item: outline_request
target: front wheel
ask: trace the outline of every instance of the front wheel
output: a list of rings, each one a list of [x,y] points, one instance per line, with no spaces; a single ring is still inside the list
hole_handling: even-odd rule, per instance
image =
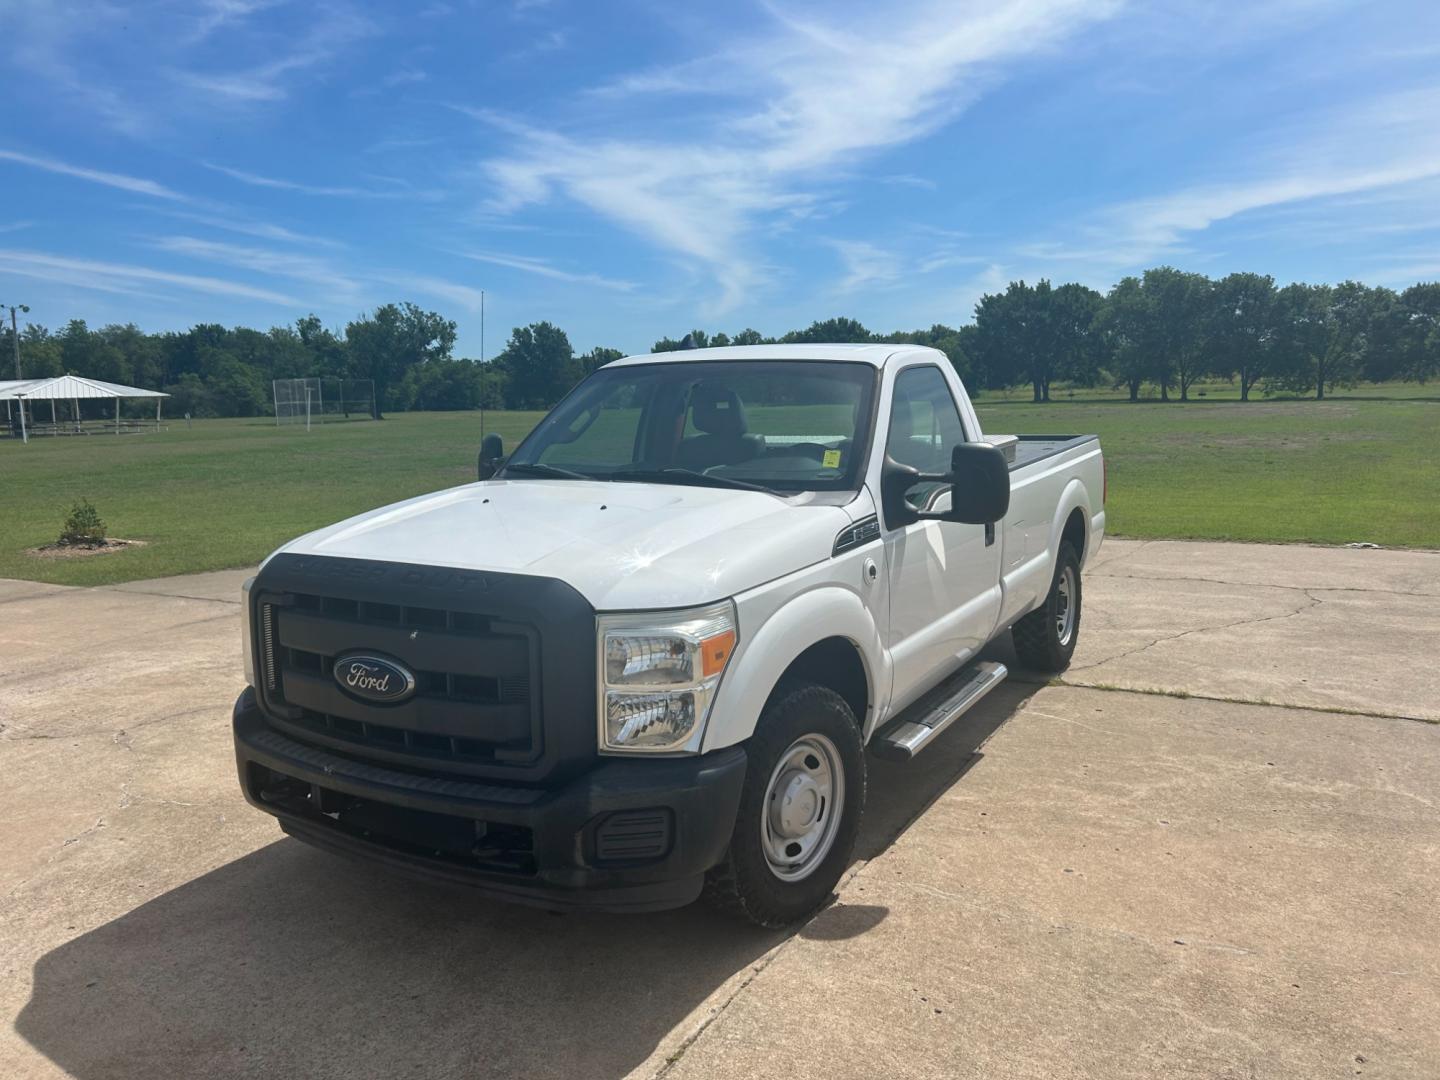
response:
[[[761,926],[782,927],[810,915],[829,899],[853,852],[865,799],[866,771],[859,726],[846,701],[830,689],[805,682],[782,685],[767,706],[757,732],[747,744],[747,770],[735,827],[725,859],[708,874],[705,894],[708,900]]]
[[[1078,638],[1081,614],[1081,593],[1080,560],[1073,546],[1067,542],[1061,544],[1051,588],[1043,604],[1037,609],[1018,621],[1012,629],[1017,655],[1023,665],[1034,670],[1049,673],[1059,673],[1069,666]]]

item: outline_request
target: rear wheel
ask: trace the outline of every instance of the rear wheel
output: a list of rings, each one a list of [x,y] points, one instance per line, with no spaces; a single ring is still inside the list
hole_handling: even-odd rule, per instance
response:
[[[1017,655],[1024,666],[1041,672],[1056,673],[1063,671],[1069,665],[1078,639],[1082,601],[1079,557],[1072,545],[1067,542],[1061,544],[1052,585],[1044,603],[1037,609],[1017,622],[1012,630]]]
[[[783,683],[765,709],[757,732],[747,744],[747,771],[735,828],[725,860],[707,875],[706,899],[763,926],[779,928],[810,915],[829,899],[852,854],[865,799],[865,762],[858,724],[845,700],[830,689],[807,683]]]

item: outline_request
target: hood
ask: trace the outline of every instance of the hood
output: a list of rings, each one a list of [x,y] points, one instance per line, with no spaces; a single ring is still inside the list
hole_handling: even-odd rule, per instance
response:
[[[830,557],[836,535],[851,519],[842,507],[786,501],[760,492],[651,484],[541,480],[502,480],[470,484],[380,508],[304,536],[279,549],[288,552],[533,575],[564,579],[600,611],[691,606],[722,599]]]

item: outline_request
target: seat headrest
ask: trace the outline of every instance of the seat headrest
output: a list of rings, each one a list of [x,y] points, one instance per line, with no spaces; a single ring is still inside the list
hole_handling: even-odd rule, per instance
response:
[[[743,403],[735,391],[700,383],[693,388],[691,400],[692,420],[695,428],[708,434],[735,437],[744,435],[748,429]]]

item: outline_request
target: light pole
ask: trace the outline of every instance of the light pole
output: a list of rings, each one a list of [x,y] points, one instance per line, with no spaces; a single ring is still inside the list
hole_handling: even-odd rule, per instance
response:
[[[15,367],[15,376],[17,381],[22,379],[17,320],[16,315],[17,310],[27,313],[31,310],[26,304],[8,305],[11,318],[13,351]],[[24,414],[25,402],[22,395],[18,401],[21,422],[22,440],[28,444],[28,436],[26,432]],[[0,316],[0,326],[3,326],[3,316]],[[0,305],[1,310],[6,305]]]
[[[21,304],[19,305],[8,305],[11,318],[15,369],[15,377],[17,381],[22,379],[21,366],[18,339],[18,330],[16,314],[17,310],[27,313],[31,310],[27,305]],[[7,305],[0,305],[1,309]]]

